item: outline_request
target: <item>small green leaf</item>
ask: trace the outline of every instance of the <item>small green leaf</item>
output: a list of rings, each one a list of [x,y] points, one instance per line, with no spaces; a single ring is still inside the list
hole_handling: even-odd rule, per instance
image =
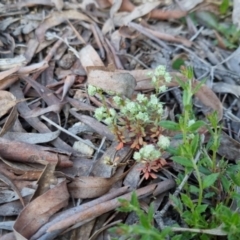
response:
[[[228,178],[224,175],[221,177],[221,182],[223,186],[223,188],[225,192],[229,192],[229,191],[231,184],[231,183]]]
[[[196,87],[195,85],[195,88],[192,90],[193,94],[197,93],[200,89],[204,83],[204,81],[202,81],[198,83]]]
[[[189,191],[192,193],[199,193],[199,188],[195,187],[197,186],[191,185],[190,186]]]
[[[208,206],[207,204],[202,204],[204,205],[198,205],[195,210],[196,211],[197,211],[199,215],[204,212],[205,212]]]
[[[214,29],[217,30],[218,30],[219,22],[219,20],[217,16],[211,12],[207,11],[198,11],[197,13],[196,11],[196,16],[199,21],[200,22],[204,25]]]
[[[172,64],[172,68],[176,70],[180,70],[181,66],[184,66],[185,64],[184,60],[181,58],[179,58],[175,60]]]
[[[235,174],[229,174],[231,179],[234,183],[235,184],[238,186],[240,186],[240,172],[235,172]]]
[[[178,77],[176,77],[176,79],[177,83],[181,86],[180,87],[184,89],[186,85],[186,84],[183,80]]]
[[[219,175],[219,173],[214,173],[208,176],[204,177],[203,182],[203,189],[207,188],[213,185],[217,179]]]
[[[132,193],[131,200],[131,204],[134,206],[138,208],[140,208],[140,207],[137,196],[137,195],[135,191]]]
[[[172,121],[166,120],[162,121],[160,121],[159,125],[164,128],[166,129],[175,131],[180,130],[179,124],[176,123]]]
[[[201,127],[207,124],[203,121],[198,121],[194,123],[188,127],[188,130],[192,132],[195,132],[196,131]]]
[[[209,192],[205,194],[204,193],[204,198],[206,198],[210,199],[216,194],[213,192]]]
[[[188,195],[182,193],[181,196],[182,201],[192,212],[194,208],[194,205],[192,201],[189,197],[190,196],[186,196]]]
[[[199,146],[199,136],[200,135],[196,134],[193,139],[191,143],[191,148],[193,156],[197,151]]]
[[[182,165],[182,166],[189,167],[193,167],[193,165],[190,159],[186,158],[187,157],[178,156],[175,156],[171,157],[172,160]]]
[[[219,10],[221,14],[224,14],[228,11],[229,7],[229,0],[222,0],[220,7],[219,5]]]
[[[170,197],[170,199],[174,204],[176,206],[174,206],[177,210],[178,211],[180,212],[178,213],[182,213],[183,211],[183,206],[181,200],[177,197],[173,195],[170,194],[169,199]]]

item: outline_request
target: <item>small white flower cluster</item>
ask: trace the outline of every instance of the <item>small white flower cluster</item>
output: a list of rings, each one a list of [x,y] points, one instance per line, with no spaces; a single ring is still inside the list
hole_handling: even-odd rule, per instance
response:
[[[90,96],[94,96],[97,92],[98,90],[98,88],[92,85],[88,85],[88,93]]]
[[[97,108],[95,111],[94,117],[95,116],[97,120],[102,121],[102,119],[106,118],[108,116],[106,107],[102,107],[104,106]]]
[[[169,138],[163,135],[161,135],[158,139],[157,145],[161,148],[164,149],[168,148],[170,146],[170,142]]]
[[[148,144],[150,145],[146,145],[142,147],[139,151],[140,152],[135,152],[133,157],[135,160],[140,162],[141,161],[153,161],[159,159],[161,155],[161,152],[155,148],[156,147],[152,144]]]
[[[114,95],[113,100],[116,104],[119,108],[122,104],[123,106],[124,101],[121,97],[117,96],[115,96]]]
[[[143,121],[141,122],[146,123],[152,121],[155,116],[156,118],[156,115],[161,116],[163,112],[163,106],[161,102],[159,102],[159,100],[156,95],[151,94],[150,98],[143,94],[138,94],[135,102],[131,101],[128,99],[123,99],[118,96],[113,97],[113,99],[115,103],[120,109],[120,113],[133,121],[138,120]]]
[[[102,91],[102,89],[95,86],[89,84],[88,87],[88,93],[90,96],[94,96],[98,91]],[[105,90],[106,93],[110,95],[112,95],[117,94],[113,91],[109,90]]]
[[[94,117],[95,116],[97,120],[102,121],[102,120],[108,125],[113,124],[114,122],[115,116],[116,118],[116,113],[115,109],[112,108],[108,109],[107,108],[102,106],[102,107],[97,108],[95,111]]]
[[[164,77],[166,83],[170,83],[172,79],[172,78],[169,73],[169,72],[166,71],[166,67],[162,65],[161,65],[157,67],[154,72],[153,72],[148,75],[152,76],[152,82],[156,89],[158,89],[158,91],[159,93],[164,92],[167,90],[167,87],[164,85],[159,86],[159,77],[162,76]]]

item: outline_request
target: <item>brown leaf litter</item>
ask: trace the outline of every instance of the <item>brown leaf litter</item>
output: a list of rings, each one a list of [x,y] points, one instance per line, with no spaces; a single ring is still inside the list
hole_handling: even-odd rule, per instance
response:
[[[166,203],[165,197],[176,185],[168,170],[158,172],[156,181],[148,180],[142,182],[139,164],[134,166],[132,157],[133,151],[128,145],[117,149],[118,143],[109,128],[103,123],[96,120],[93,114],[96,107],[102,106],[101,97],[88,95],[86,85],[90,84],[101,88],[106,92],[114,92],[132,99],[140,92],[147,94],[153,90],[148,74],[158,65],[166,65],[174,80],[168,84],[169,90],[160,97],[166,104],[166,117],[174,119],[175,115],[181,111],[181,91],[175,77],[188,81],[173,68],[177,60],[184,60],[186,64],[193,66],[195,75],[194,86],[206,76],[206,81],[195,95],[194,102],[198,114],[202,119],[211,111],[217,111],[219,121],[225,121],[223,109],[227,109],[226,114],[232,121],[232,126],[225,129],[227,133],[222,132],[219,153],[223,157],[237,161],[239,154],[239,122],[240,110],[238,101],[239,93],[239,58],[220,48],[223,44],[222,36],[218,36],[219,45],[212,44],[212,33],[202,28],[197,29],[188,15],[206,7],[203,2],[197,6],[187,0],[180,7],[171,1],[117,0],[83,0],[80,4],[76,1],[55,0],[50,2],[45,0],[35,0],[13,1],[3,0],[0,4],[0,121],[0,216],[6,216],[2,220],[0,240],[9,239],[72,239],[85,235],[97,239],[111,238],[107,229],[121,218],[114,210],[120,206],[118,198],[130,200],[133,190],[142,199],[147,209],[152,200],[155,204],[155,212]],[[109,106],[114,107],[111,94],[105,100]],[[179,19],[186,17],[186,24]],[[211,9],[216,9],[213,5],[209,3]]]

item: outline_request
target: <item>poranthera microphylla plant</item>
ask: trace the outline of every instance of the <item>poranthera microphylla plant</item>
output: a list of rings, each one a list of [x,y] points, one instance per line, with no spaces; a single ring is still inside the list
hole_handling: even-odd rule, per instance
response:
[[[171,81],[171,77],[164,66],[159,66],[150,75],[152,78],[152,83],[155,88],[155,94],[147,95],[139,93],[134,101],[127,98],[117,95],[113,97],[114,104],[117,110],[108,106],[105,101],[102,90],[90,85],[88,87],[88,92],[91,96],[97,93],[100,95],[103,101],[103,106],[95,109],[95,118],[107,124],[119,142],[118,149],[122,148],[124,144],[130,144],[131,148],[136,150],[133,156],[134,159],[139,162],[143,162],[145,166],[142,170],[146,179],[150,176],[154,178],[156,177],[152,170],[156,172],[164,165],[166,165],[166,161],[162,157],[162,153],[169,147],[170,141],[168,137],[164,135],[164,129],[158,124],[164,117],[164,104],[158,100],[158,95],[168,89],[160,79],[164,79],[167,83]]]
[[[145,164],[142,170],[145,178],[156,177],[152,171],[157,171],[167,163],[162,156],[165,151],[171,154],[170,159],[183,167],[176,176],[176,183],[180,186],[170,198],[172,204],[181,217],[178,227],[170,226],[159,231],[152,225],[153,215],[152,210],[145,214],[141,209],[136,197],[134,194],[130,204],[128,201],[123,202],[125,207],[120,211],[135,211],[140,219],[139,224],[129,225],[123,224],[118,228],[126,238],[136,236],[140,239],[164,240],[171,235],[172,240],[198,239],[207,240],[217,239],[217,233],[227,236],[228,240],[239,240],[240,228],[240,216],[238,212],[240,205],[240,195],[236,190],[240,185],[240,163],[234,165],[223,158],[219,161],[218,151],[220,147],[221,129],[216,111],[207,116],[205,121],[197,120],[193,110],[193,95],[200,90],[203,82],[195,83],[192,68],[183,68],[181,72],[186,80],[175,79],[183,90],[182,95],[183,112],[177,116],[177,122],[164,119],[164,104],[159,101],[158,94],[166,90],[162,78],[167,82],[171,81],[171,77],[166,71],[165,67],[160,66],[151,75],[153,84],[155,88],[155,94],[148,95],[138,94],[134,100],[118,96],[113,97],[115,109],[108,106],[103,95],[103,91],[91,85],[88,90],[90,95],[97,93],[102,97],[103,107],[96,109],[95,117],[109,126],[119,141],[119,148],[126,144],[130,144],[135,151],[133,157],[137,161]],[[170,138],[165,135],[166,129],[176,133],[181,142],[178,146],[170,147]],[[204,141],[204,135],[199,131],[202,127],[207,128],[210,134],[210,138],[206,145]],[[230,201],[237,205],[236,209],[231,209]]]

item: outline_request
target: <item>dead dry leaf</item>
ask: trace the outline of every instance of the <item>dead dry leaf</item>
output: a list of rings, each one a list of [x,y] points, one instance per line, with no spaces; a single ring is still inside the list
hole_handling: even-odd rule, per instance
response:
[[[31,240],[36,240],[40,238],[41,237],[44,239],[48,239],[48,237],[56,237],[61,233],[61,229],[60,231],[51,232],[47,232],[47,229],[58,222],[63,220],[73,215],[74,214],[81,212],[96,205],[122,195],[129,191],[129,188],[126,186],[114,190],[98,198],[80,205],[73,208],[68,209],[62,212],[55,217],[50,220],[49,222],[39,229],[37,233],[32,236]]]
[[[42,24],[36,29],[36,35],[40,43],[41,42],[45,39],[44,38],[45,32],[50,28],[58,25],[65,21],[67,20],[65,19],[73,19],[90,22],[91,23],[92,21],[88,16],[82,13],[75,10],[65,10],[67,11],[57,12],[52,12],[52,14],[44,20]]]
[[[21,236],[28,239],[43,225],[47,222],[51,216],[62,208],[67,206],[68,202],[69,196],[66,185],[66,181],[63,182],[54,187],[35,199],[26,206],[20,214],[17,219],[14,225],[14,233],[17,239]]]
[[[50,189],[50,186],[56,184],[57,182],[57,180],[54,174],[57,163],[55,164],[47,164],[44,169],[42,173],[37,182],[38,187],[37,188],[34,194],[31,199],[31,201],[32,201],[43,194]]]
[[[59,149],[57,154],[56,149],[53,149],[36,145],[20,142],[15,141],[11,141],[1,138],[0,139],[0,154],[2,158],[12,161],[26,162],[33,163],[42,163],[42,161],[47,161],[51,163],[57,163],[58,161],[58,165],[64,167],[68,167],[72,166],[72,162],[69,159],[69,155],[63,154],[62,155],[60,150]]]
[[[22,205],[25,206],[25,204],[23,200],[22,196],[19,190],[15,184],[13,184],[15,183],[10,180],[12,179],[10,179],[2,173],[0,173],[0,180],[7,184],[9,186],[14,190],[16,194],[19,198],[21,202]]]
[[[240,95],[240,86],[236,85],[234,85],[222,82],[218,82],[213,84],[213,88],[212,88],[214,92],[221,93],[230,93],[236,96],[237,97],[239,97]]]
[[[79,213],[75,214],[68,218],[57,223],[50,227],[47,231],[49,232],[57,230],[62,230],[73,225],[74,225],[74,228],[81,226],[83,222],[85,223],[97,217],[120,206],[121,203],[118,200],[119,198],[114,198],[114,199],[108,201],[103,203],[98,204],[93,207]],[[162,182],[154,184],[149,185],[145,187],[136,190],[137,197],[138,196],[139,197],[144,195],[145,197],[153,193],[155,188],[160,184],[159,188],[160,190],[162,186],[163,191],[161,192],[163,192],[175,186],[175,182],[172,180],[167,180]],[[126,199],[130,201],[132,193],[131,192],[121,196],[119,197],[123,199]]]
[[[15,69],[19,67],[20,67],[24,66],[27,62],[27,60],[24,55],[20,55],[18,56],[17,56],[13,58],[7,58],[3,59],[5,58],[0,59],[0,70],[6,70],[14,68]]]
[[[239,161],[240,159],[240,143],[232,138],[227,134],[224,132],[222,132],[220,140],[220,144],[219,148],[217,152],[223,157],[234,161]]]
[[[16,99],[14,95],[7,91],[0,90],[0,117],[4,116],[5,114],[9,112],[11,108],[12,108],[17,104]]]
[[[2,128],[0,132],[0,137],[4,135],[6,133],[7,133],[10,128],[12,128],[12,127],[16,121],[18,117],[17,108],[18,107],[14,106],[11,111],[6,120],[3,127]]]
[[[114,176],[110,178],[94,177],[88,176],[90,177],[79,177],[74,179],[73,182],[69,183],[68,186],[69,191],[72,197],[77,198],[85,199],[88,198],[93,198],[101,196],[109,191],[113,184],[120,180],[124,178],[129,171],[129,170],[119,176]]]
[[[0,81],[6,78],[10,75],[16,72],[20,69],[20,66],[16,66],[16,67],[11,68],[8,70],[7,70],[0,72]]]
[[[106,92],[113,92],[118,94],[123,95],[129,98],[131,98],[132,95],[134,91],[136,84],[136,82],[132,75],[128,73],[123,73],[106,71],[98,70],[91,70],[88,75],[88,84],[102,89]]]
[[[94,118],[89,116],[77,113],[75,110],[71,109],[70,108],[69,112],[78,119],[82,122],[89,126],[102,136],[104,136],[108,139],[112,141],[115,140],[115,137],[111,132],[108,127],[98,121]]]
[[[147,2],[143,4],[139,5],[141,6],[134,7],[133,11],[132,11],[124,16],[115,15],[114,18],[114,22],[116,26],[119,26],[126,25],[130,22],[135,19],[143,16],[149,13],[159,5],[161,3],[158,1],[154,1],[156,2]]]
[[[58,137],[60,133],[59,129],[58,131],[46,133],[33,133],[15,132],[8,132],[2,136],[4,137],[2,138],[8,139],[6,140],[18,141],[27,143],[32,144],[46,143],[52,141]]]
[[[90,45],[87,45],[81,49],[79,53],[79,57],[82,65],[85,70],[87,71],[87,67],[94,66],[100,66],[104,67],[104,65],[101,59],[95,49]]]

